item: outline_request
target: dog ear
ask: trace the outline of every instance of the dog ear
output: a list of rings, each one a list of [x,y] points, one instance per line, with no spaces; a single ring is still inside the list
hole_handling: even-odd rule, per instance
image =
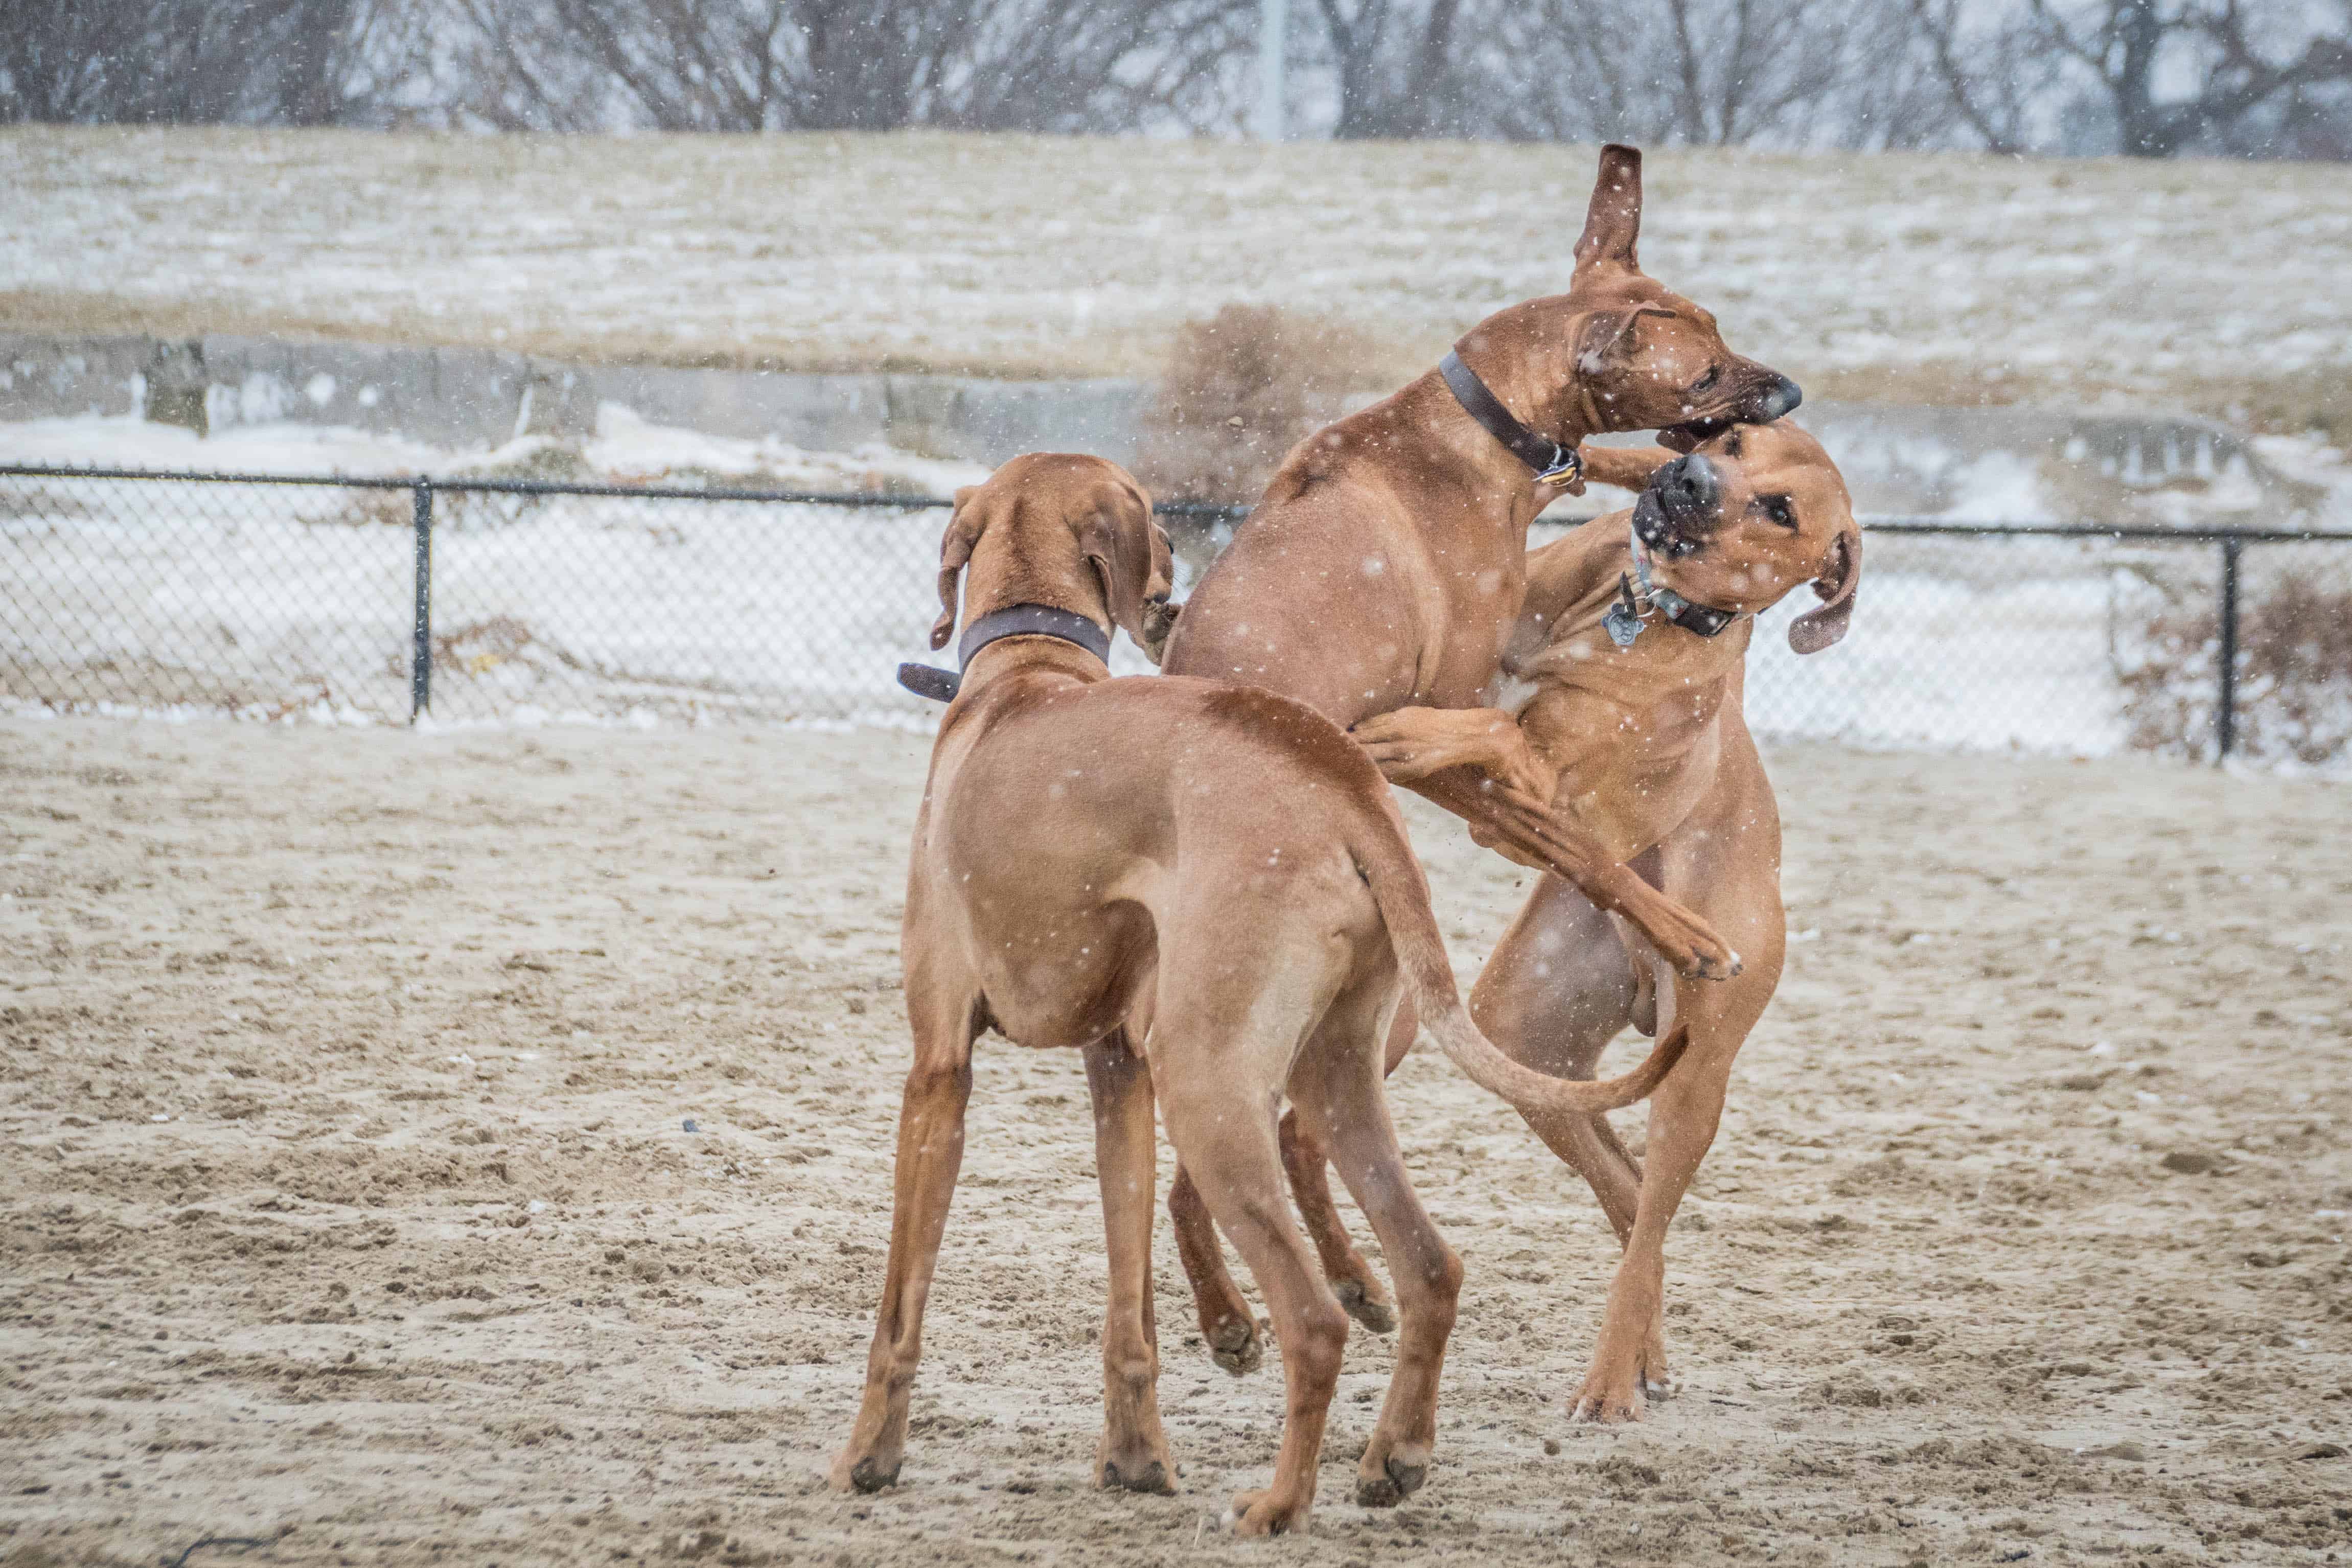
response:
[[[1172,633],[1182,605],[1169,603],[1173,586],[1173,561],[1169,537],[1151,514],[1149,495],[1142,495],[1150,539],[1151,564],[1140,616],[1142,636],[1137,640],[1155,668],[1161,663],[1167,640]]]
[[[1578,278],[1597,268],[1613,268],[1638,272],[1637,248],[1643,197],[1641,153],[1637,148],[1613,143],[1601,148],[1598,175],[1590,201],[1586,225],[1574,251]]]
[[[983,487],[967,486],[954,491],[954,509],[942,542],[937,585],[942,611],[930,630],[929,644],[934,650],[943,647],[953,634],[959,605],[959,580],[986,524],[982,508],[971,503]]]
[[[1824,604],[1797,617],[1788,628],[1789,646],[1800,655],[1815,653],[1840,642],[1849,629],[1862,571],[1861,541],[1858,530],[1848,528],[1838,532],[1822,574],[1812,585]]]
[[[1631,360],[1639,322],[1646,316],[1675,320],[1677,312],[1659,305],[1643,305],[1622,310],[1596,310],[1587,314],[1578,338],[1577,367],[1580,374],[1593,374],[1609,366]]]
[[[1124,473],[1116,499],[1100,507],[1079,525],[1080,549],[1097,576],[1108,615],[1140,647],[1150,647],[1148,607],[1164,603],[1172,586],[1172,557],[1165,535],[1154,518],[1149,493]]]

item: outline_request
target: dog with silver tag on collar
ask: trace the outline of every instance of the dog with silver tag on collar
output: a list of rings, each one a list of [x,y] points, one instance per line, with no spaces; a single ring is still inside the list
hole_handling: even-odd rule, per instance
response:
[[[1523,609],[1528,526],[1562,492],[1581,492],[1577,448],[1598,433],[1662,428],[1693,441],[1788,415],[1802,395],[1790,378],[1730,349],[1708,310],[1644,273],[1637,258],[1644,197],[1638,149],[1602,147],[1566,292],[1510,306],[1475,324],[1437,366],[1392,395],[1303,439],[1288,453],[1258,504],[1190,597],[1167,645],[1167,671],[1264,687],[1304,702],[1345,728],[1403,707],[1478,707]],[[1410,786],[1454,813],[1489,821],[1543,848],[1546,867],[1631,922],[1685,974],[1721,978],[1738,972],[1738,948],[1533,798],[1506,785],[1463,791],[1458,775],[1443,771]],[[1244,1374],[1263,1355],[1254,1315],[1226,1270],[1213,1226],[1181,1169],[1169,1200],[1204,1342],[1220,1366]],[[1385,1287],[1336,1223],[1312,1229],[1325,1268],[1352,1315],[1377,1332],[1394,1325]],[[1298,1198],[1310,1217],[1331,1212],[1322,1152],[1286,1117],[1282,1145]],[[1388,1046],[1400,1057],[1414,1037],[1408,1007]]]
[[[1170,552],[1144,491],[1117,465],[1090,457],[1033,453],[960,494],[941,550],[935,648],[953,634],[962,579],[963,665],[939,731],[913,842],[902,935],[904,995],[915,1047],[902,1102],[887,1267],[856,1426],[831,1472],[835,1487],[870,1491],[894,1483],[901,1464],[926,1300],[960,1164],[975,1038],[990,1028],[1021,1047],[1083,1048],[1093,1103],[1111,1296],[1101,1340],[1107,1419],[1095,1469],[1102,1486],[1172,1491],[1177,1472],[1158,1415],[1152,1266],[1156,1106],[1181,1160],[1261,1284],[1282,1344],[1287,1408],[1272,1484],[1234,1500],[1243,1533],[1304,1530],[1349,1321],[1285,1202],[1276,1113],[1286,1093],[1332,1153],[1387,1251],[1404,1319],[1387,1399],[1360,1458],[1357,1500],[1391,1504],[1423,1482],[1431,1460],[1440,1368],[1454,1314],[1462,1268],[1413,1195],[1381,1092],[1382,1040],[1405,994],[1447,1054],[1482,1088],[1564,1118],[1635,1103],[1670,1072],[1682,1047],[1670,1034],[1634,1072],[1605,1083],[1563,1083],[1511,1063],[1469,1025],[1394,798],[1366,754],[1325,716],[1276,693],[1195,679],[1112,679],[1103,660],[1115,626],[1150,648],[1170,591]]]
[[[1596,1348],[1572,1410],[1582,1420],[1630,1422],[1668,1384],[1662,1322],[1664,1235],[1717,1130],[1733,1059],[1775,991],[1784,952],[1780,822],[1774,793],[1743,719],[1744,664],[1757,615],[1808,582],[1822,601],[1790,625],[1789,644],[1801,655],[1822,651],[1846,635],[1862,576],[1861,537],[1843,477],[1812,437],[1785,420],[1669,445],[1684,450],[1586,448],[1591,479],[1642,490],[1635,507],[1594,520],[1529,555],[1526,608],[1502,665],[1533,691],[1517,710],[1407,708],[1363,721],[1352,731],[1391,781],[1413,784],[1450,771],[1470,788],[1492,779],[1530,793],[1705,919],[1744,956],[1739,974],[1713,984],[1681,978],[1633,927],[1555,875],[1545,874],[1485,967],[1472,994],[1473,1019],[1516,1060],[1552,1075],[1585,1077],[1621,1029],[1689,1031],[1689,1053],[1652,1100],[1645,1157],[1637,1165],[1605,1120],[1517,1107],[1538,1135],[1590,1184],[1624,1245]],[[1543,869],[1541,847],[1478,820],[1473,837],[1521,864]]]

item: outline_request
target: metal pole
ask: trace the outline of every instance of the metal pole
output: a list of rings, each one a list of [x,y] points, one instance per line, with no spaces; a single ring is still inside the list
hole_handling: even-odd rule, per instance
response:
[[[1273,144],[1285,141],[1286,133],[1286,44],[1288,0],[1260,0],[1260,26],[1258,55],[1260,80],[1255,119],[1257,139]]]
[[[433,489],[429,482],[421,480],[413,486],[414,550],[414,637],[412,664],[412,725],[429,709],[431,695],[432,649],[431,606],[431,553],[433,514]]]
[[[2239,598],[2241,540],[2231,538],[2222,540],[2220,616],[2220,643],[2216,724],[2217,765],[2227,758],[2233,748],[2235,737],[2234,708],[2239,637]]]

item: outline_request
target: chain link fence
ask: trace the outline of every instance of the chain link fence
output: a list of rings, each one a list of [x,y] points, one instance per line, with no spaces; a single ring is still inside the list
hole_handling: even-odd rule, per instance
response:
[[[894,684],[898,661],[928,657],[942,499],[626,488],[513,480],[316,479],[0,467],[0,707],[56,711],[202,711],[354,721],[656,723],[726,720],[925,724],[937,710]],[[2246,754],[2323,766],[2352,756],[2352,535],[2065,529],[1867,519],[1866,575],[1852,636],[1833,651],[1799,659],[1780,633],[1811,599],[1801,593],[1766,616],[1751,653],[1746,711],[1759,733],[1878,744]],[[1164,506],[1179,545],[1181,594],[1229,536],[1236,508]],[[1149,668],[1122,639],[1114,664],[1128,674]]]

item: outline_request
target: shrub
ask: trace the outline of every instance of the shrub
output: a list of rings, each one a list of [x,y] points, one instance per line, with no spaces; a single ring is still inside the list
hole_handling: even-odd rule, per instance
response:
[[[2252,758],[2318,765],[2352,759],[2352,589],[2284,574],[2241,605],[2235,712],[2235,751]],[[2166,595],[2134,625],[2119,624],[2111,644],[2133,747],[2196,757],[2212,755],[2220,651],[2219,610],[2210,604],[2186,604]]]
[[[1370,355],[1364,339],[1341,324],[1271,307],[1228,304],[1209,319],[1188,323],[1177,335],[1158,399],[1148,416],[1139,476],[1160,497],[1243,503],[1255,502],[1289,447],[1346,410],[1348,394],[1362,383]]]

